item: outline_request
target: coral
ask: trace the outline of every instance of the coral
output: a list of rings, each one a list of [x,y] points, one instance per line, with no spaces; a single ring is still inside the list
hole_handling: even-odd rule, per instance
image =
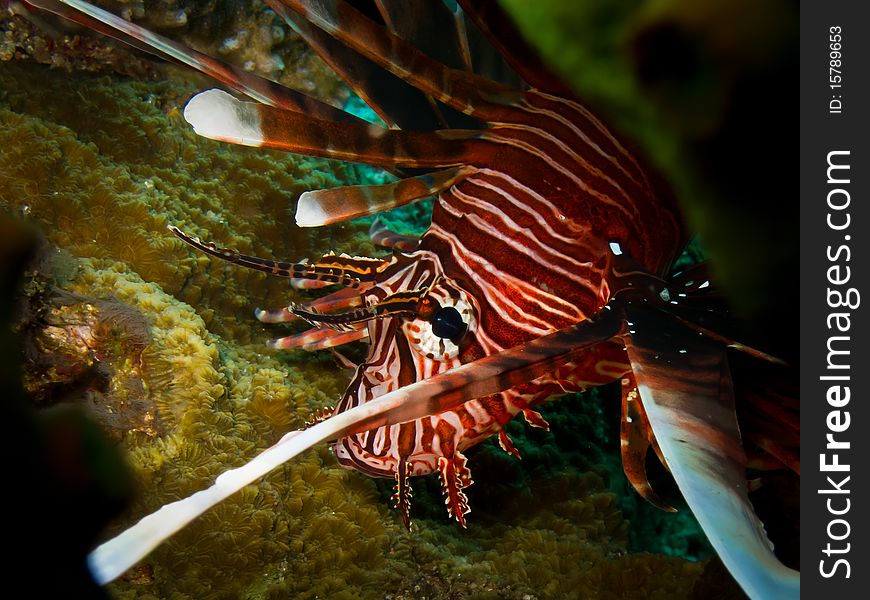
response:
[[[102,595],[86,570],[85,556],[109,520],[119,513],[132,494],[132,481],[117,450],[102,434],[100,427],[75,408],[59,407],[36,411],[20,382],[22,347],[14,324],[21,324],[21,316],[34,317],[38,314],[26,310],[34,298],[45,297],[41,291],[48,288],[23,273],[31,262],[37,245],[35,232],[0,212],[0,350],[3,360],[0,370],[0,387],[3,391],[2,415],[4,427],[0,448],[7,460],[3,470],[7,482],[0,506],[10,517],[4,525],[4,537],[15,550],[7,554],[4,562],[8,573],[7,587],[27,590],[26,595],[33,597],[59,597],[64,595],[91,599]],[[28,292],[35,292],[22,307],[18,285],[26,279]],[[51,564],[51,577],[45,577],[45,567]]]
[[[94,72],[113,72],[140,78],[154,78],[158,72],[154,64],[125,48],[94,36],[72,34],[68,26],[46,14],[37,15],[23,9],[8,11],[0,2],[0,62],[28,60],[68,70],[72,69]],[[12,3],[13,9],[18,3]]]
[[[237,466],[257,450],[275,441],[287,429],[299,427],[310,406],[326,403],[314,374],[295,369],[288,371],[267,355],[227,343],[208,331],[204,322],[191,307],[166,294],[157,285],[144,281],[123,263],[100,259],[84,259],[68,286],[71,293],[109,297],[145,315],[152,339],[140,357],[142,380],[162,426],[160,436],[128,436],[124,440],[132,467],[144,492],[132,509],[131,518],[198,490],[228,467]],[[133,578],[155,595],[188,594],[194,597],[237,597],[238,590],[253,584],[253,574],[273,573],[295,543],[303,555],[311,555],[304,564],[316,564],[316,577],[325,576],[336,561],[357,562],[358,546],[353,553],[342,552],[360,535],[375,545],[385,526],[379,510],[372,507],[374,492],[370,482],[353,477],[335,465],[323,465],[325,456],[313,453],[256,486],[250,486],[191,526],[155,553],[151,562],[153,577]],[[134,580],[117,584],[116,592],[122,597],[139,592]],[[376,548],[365,553],[373,563],[360,568],[376,569],[383,554]],[[174,555],[185,555],[185,561],[173,560]]]
[[[31,398],[37,405],[46,406],[68,401],[83,403],[109,433],[122,437],[129,431],[138,431],[155,436],[159,427],[154,410],[148,404],[140,370],[143,351],[151,342],[148,324],[140,312],[115,299],[83,296],[66,292],[62,288],[64,265],[70,266],[71,256],[45,249],[34,263],[34,268],[26,272],[15,328],[24,344],[23,385]]]
[[[352,165],[214,144],[194,135],[180,117],[179,108],[195,88],[178,81],[121,83],[89,75],[72,76],[25,64],[0,64],[0,143],[4,149],[0,162],[0,205],[40,224],[50,242],[78,256],[121,260],[147,280],[192,305],[215,330],[243,341],[266,337],[251,327],[251,310],[256,306],[280,306],[295,297],[285,282],[254,272],[230,267],[195,253],[166,231],[166,224],[176,224],[192,233],[245,252],[292,259],[318,255],[334,247],[356,254],[372,254],[363,224],[342,224],[317,237],[302,235],[292,222],[295,198],[303,191],[359,180],[358,169]]]

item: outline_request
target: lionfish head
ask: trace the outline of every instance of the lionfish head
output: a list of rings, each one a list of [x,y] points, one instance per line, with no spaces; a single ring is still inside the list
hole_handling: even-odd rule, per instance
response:
[[[397,253],[381,268],[375,281],[359,294],[363,307],[338,314],[304,315],[312,324],[337,329],[362,328],[370,343],[368,354],[363,362],[357,366],[355,375],[334,410],[335,414],[345,411],[415,382],[432,377],[469,360],[468,353],[475,353],[480,308],[472,295],[457,281],[445,275],[437,254],[421,250],[409,254]],[[333,447],[339,462],[346,467],[360,469],[371,474],[390,477],[395,476],[399,456],[389,449],[388,430],[378,430],[339,440]],[[412,475],[433,471],[438,459],[434,456],[415,463]],[[304,309],[299,307],[296,314],[304,314]]]

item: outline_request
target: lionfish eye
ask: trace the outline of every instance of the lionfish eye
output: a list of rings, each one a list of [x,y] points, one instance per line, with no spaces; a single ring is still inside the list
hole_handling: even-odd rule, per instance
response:
[[[459,290],[452,293],[447,288],[430,286],[427,296],[418,304],[416,318],[404,320],[401,326],[404,335],[411,348],[422,357],[437,361],[454,361],[460,354],[459,345],[463,339],[472,335],[476,330],[477,322],[473,306],[468,296]]]
[[[456,343],[464,335],[467,330],[467,325],[462,319],[460,312],[453,306],[440,308],[434,316],[432,320],[432,333],[440,338],[448,339]]]

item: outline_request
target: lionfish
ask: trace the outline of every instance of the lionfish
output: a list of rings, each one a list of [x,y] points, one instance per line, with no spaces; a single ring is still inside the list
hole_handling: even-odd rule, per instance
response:
[[[201,251],[242,266],[293,279],[302,288],[338,284],[345,288],[310,303],[256,314],[264,322],[308,321],[314,329],[273,342],[275,348],[322,349],[364,339],[370,348],[332,414],[308,429],[292,432],[248,464],[219,476],[213,487],[165,507],[95,550],[88,561],[98,582],[110,581],[202,511],[314,444],[332,439],[339,463],[369,475],[396,478],[395,502],[409,528],[409,477],[439,472],[449,514],[464,526],[469,508],[464,490],[473,482],[464,451],[494,434],[505,452],[520,456],[503,428],[520,412],[532,426],[548,426],[535,407],[552,396],[622,380],[622,454],[626,476],[643,498],[669,509],[650,487],[643,462],[651,447],[667,467],[721,559],[751,597],[797,597],[799,574],[779,563],[747,497],[746,458],[738,426],[726,352],[728,346],[763,362],[775,359],[730,337],[728,321],[709,309],[717,296],[701,267],[664,279],[686,238],[673,198],[618,138],[536,59],[497,4],[489,0],[431,1],[375,1],[366,15],[344,0],[265,0],[378,114],[388,127],[378,126],[179,45],[80,0],[30,0],[26,2],[200,71],[254,100],[249,103],[218,89],[205,91],[190,100],[183,115],[197,133],[216,140],[372,164],[401,175],[397,183],[306,192],[299,200],[296,216],[299,226],[312,227],[372,214],[435,195],[431,224],[419,240],[390,233],[376,220],[372,238],[394,250],[389,257],[369,258],[330,254],[310,262],[283,263],[240,254],[171,229],[177,236]],[[781,409],[792,430],[791,444],[761,434],[750,438],[778,464],[798,470],[796,418]],[[480,61],[481,34],[498,53]]]

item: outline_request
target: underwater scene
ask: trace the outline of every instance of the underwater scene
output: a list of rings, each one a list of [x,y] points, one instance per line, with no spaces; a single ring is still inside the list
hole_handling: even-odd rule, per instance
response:
[[[7,434],[8,572],[36,597],[160,599],[436,599],[798,598],[799,592],[798,226],[795,177],[798,2],[791,0],[535,0],[37,0],[0,0],[0,239]],[[264,450],[262,477],[241,475]]]

